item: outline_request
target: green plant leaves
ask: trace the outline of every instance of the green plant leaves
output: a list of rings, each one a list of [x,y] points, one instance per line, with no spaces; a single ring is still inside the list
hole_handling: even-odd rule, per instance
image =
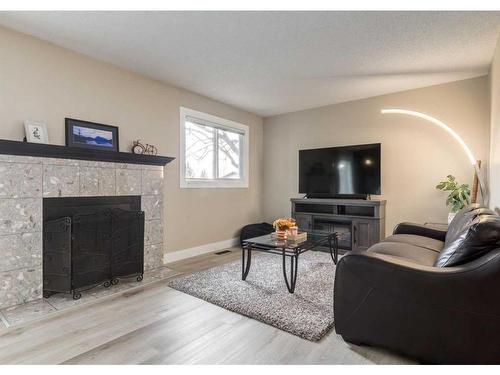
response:
[[[446,180],[441,182],[436,185],[436,189],[449,192],[446,201],[446,205],[451,207],[451,212],[457,212],[465,206],[470,203],[470,189],[469,185],[465,184],[459,184],[454,176],[448,175]]]

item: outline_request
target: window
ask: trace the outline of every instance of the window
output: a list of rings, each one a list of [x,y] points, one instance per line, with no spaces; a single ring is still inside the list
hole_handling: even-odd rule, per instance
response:
[[[249,130],[248,126],[204,113],[181,107],[180,112],[181,155],[180,188],[200,188],[207,187],[211,188],[226,187],[248,187],[248,157],[249,153],[248,144]]]

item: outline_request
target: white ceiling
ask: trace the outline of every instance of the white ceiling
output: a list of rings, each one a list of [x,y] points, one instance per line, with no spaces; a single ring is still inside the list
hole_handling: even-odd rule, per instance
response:
[[[0,12],[0,24],[38,37],[62,46],[224,102],[263,116],[272,115],[453,81],[487,74],[500,29],[500,12]]]

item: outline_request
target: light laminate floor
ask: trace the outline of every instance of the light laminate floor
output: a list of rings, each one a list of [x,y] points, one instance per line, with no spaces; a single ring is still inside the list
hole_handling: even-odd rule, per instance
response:
[[[348,345],[333,331],[319,343],[313,343],[254,320],[229,311],[172,289],[166,285],[168,281],[161,280],[138,288],[81,305],[17,327],[0,330],[0,364],[221,364],[403,364],[412,362],[404,358],[373,348]],[[239,258],[240,252],[234,249],[231,253],[220,255],[210,254],[168,265],[181,273],[189,273]]]
[[[57,311],[65,310],[73,307],[106,297],[110,295],[123,292],[156,281],[163,279],[168,279],[181,273],[167,267],[162,267],[154,270],[147,270],[142,281],[139,284],[134,277],[121,279],[118,284],[107,287],[101,285],[82,292],[82,298],[74,301],[70,294],[62,293],[57,293],[48,298],[42,298],[22,304],[13,306],[0,310],[0,328],[16,326],[45,317]]]

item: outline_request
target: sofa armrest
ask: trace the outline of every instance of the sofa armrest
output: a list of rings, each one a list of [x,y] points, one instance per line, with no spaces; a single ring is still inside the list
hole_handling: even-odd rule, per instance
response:
[[[426,226],[421,224],[404,222],[397,225],[394,230],[392,234],[409,234],[422,236],[439,240],[444,242],[446,237],[446,231],[441,230],[428,226]]]
[[[500,341],[490,339],[500,333],[500,300],[492,286],[500,284],[500,250],[495,250],[465,265],[455,267],[441,268],[420,265],[395,256],[366,252],[353,252],[342,257],[337,266],[335,278],[334,303],[335,330],[348,342],[377,346],[396,351],[427,362],[452,364],[479,363],[500,363]],[[485,343],[484,347],[478,347],[477,342]]]

